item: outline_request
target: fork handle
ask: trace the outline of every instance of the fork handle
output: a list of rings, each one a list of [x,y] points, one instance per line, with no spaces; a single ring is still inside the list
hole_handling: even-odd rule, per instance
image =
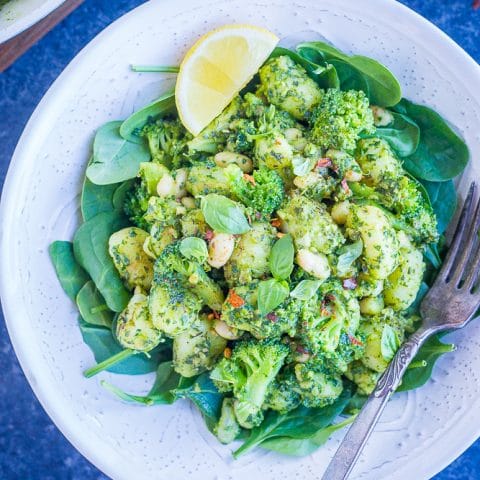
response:
[[[350,474],[387,403],[392,394],[398,387],[407,368],[431,333],[428,329],[420,328],[402,345],[383,374],[378,381],[375,388],[351,426],[323,476],[321,480],[346,480]]]

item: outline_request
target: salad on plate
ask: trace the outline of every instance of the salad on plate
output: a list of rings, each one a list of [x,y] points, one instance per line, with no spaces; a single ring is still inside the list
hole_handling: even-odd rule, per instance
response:
[[[72,241],[54,241],[49,251],[63,289],[78,306],[80,332],[98,363],[84,373],[89,378],[103,371],[132,375],[156,372],[156,380],[148,394],[131,394],[104,380],[101,385],[125,401],[151,406],[189,399],[199,408],[209,430],[225,445],[237,440],[235,458],[256,446],[301,457],[322,446],[333,432],[349,424],[404,340],[415,330],[420,321],[418,307],[441,264],[445,232],[455,212],[457,195],[453,181],[466,167],[470,155],[463,140],[436,111],[403,98],[399,82],[387,68],[375,60],[359,55],[349,55],[322,41],[301,43],[293,50],[277,47],[278,38],[267,30],[246,25],[228,25],[206,34],[189,51],[179,67],[135,66],[134,72],[178,73],[176,87],[125,120],[112,121],[97,129],[80,199],[83,220]],[[414,389],[428,382],[436,359],[454,348],[436,337],[428,341],[406,373],[400,390]]]

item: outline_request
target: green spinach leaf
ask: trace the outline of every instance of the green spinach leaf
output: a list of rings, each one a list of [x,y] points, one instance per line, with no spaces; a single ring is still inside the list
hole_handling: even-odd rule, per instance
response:
[[[328,406],[320,408],[309,408],[302,406],[292,411],[285,414],[281,414],[272,410],[267,411],[265,418],[260,426],[252,429],[251,434],[242,446],[234,452],[234,457],[237,458],[253,448],[265,442],[277,437],[287,437],[291,439],[302,439],[311,438],[320,431],[329,426],[336,417],[344,410],[352,395],[352,391],[349,387],[345,387],[339,398],[332,404]],[[291,454],[294,454],[293,449]]]
[[[214,230],[221,233],[242,234],[250,230],[250,226],[241,208],[236,203],[224,196],[216,194],[209,194],[201,199],[201,209],[206,221],[210,226]]]
[[[111,212],[115,209],[113,203],[113,197],[115,192],[118,188],[120,184],[98,185],[94,184],[85,176],[81,198],[81,209],[83,220],[85,221],[89,220],[98,214],[104,212]]]
[[[150,154],[147,148],[144,144],[138,144],[130,142],[121,137],[119,132],[119,128],[122,122],[118,121],[114,121],[106,124],[99,128],[95,137],[93,149],[93,156],[87,168],[86,174],[89,180],[98,185],[105,185],[117,183],[136,177],[138,173],[140,163],[150,161]]]
[[[444,182],[429,182],[424,180],[422,183],[428,194],[432,207],[437,219],[437,229],[440,234],[444,233],[452,220],[455,214],[457,207],[457,195],[454,184],[452,180]]]
[[[300,457],[306,456],[312,453],[326,443],[333,433],[344,428],[349,425],[355,420],[356,416],[351,416],[346,419],[336,424],[332,424],[319,430],[311,437],[301,439],[288,437],[274,437],[263,442],[260,446],[262,448],[277,452],[282,454]]]
[[[104,299],[95,286],[95,284],[90,280],[84,285],[78,293],[76,301],[80,314],[85,322],[93,325],[97,325],[107,327],[111,327],[114,316],[114,314],[107,306]]]
[[[340,88],[345,91],[352,90],[356,90],[363,91],[369,97],[370,88],[368,83],[365,78],[360,71],[347,62],[339,59],[332,59],[328,60],[336,69],[340,84]]]
[[[161,96],[154,102],[135,112],[123,122],[121,124],[119,132],[122,137],[130,142],[140,144],[144,142],[140,135],[142,129],[145,125],[153,120],[175,112],[175,99],[174,90],[172,89]]]
[[[464,170],[469,160],[469,151],[467,146],[460,136],[455,133],[441,116],[433,110],[427,107],[415,104],[403,98],[394,110],[407,116],[415,122],[420,128],[420,141],[416,152],[404,159],[404,168],[416,178],[433,182],[443,182],[454,178]]]
[[[400,386],[397,390],[398,392],[412,390],[423,386],[431,377],[435,363],[442,354],[451,352],[455,350],[455,346],[452,344],[446,344],[440,341],[440,337],[437,335],[430,338],[422,347],[412,363],[419,365],[418,367],[409,369],[405,373]]]
[[[420,140],[420,129],[416,123],[406,116],[392,111],[393,118],[393,122],[389,125],[385,127],[378,127],[374,136],[386,140],[400,157],[406,157],[414,154],[418,147]]]
[[[114,209],[122,214],[124,213],[124,206],[127,193],[129,192],[134,184],[135,179],[130,179],[120,184],[115,191],[112,200]]]
[[[106,303],[111,310],[115,312],[120,312],[126,307],[131,295],[126,289],[118,273],[108,252],[108,242],[111,234],[127,226],[126,220],[114,212],[110,213],[105,212],[97,215],[80,226],[74,237],[73,248],[76,260],[89,274],[101,294],[105,299]]]
[[[279,281],[275,279],[268,279],[270,280],[261,281],[258,286],[258,298],[257,302],[259,311],[262,315],[266,315],[271,312],[283,302],[289,295],[289,289],[288,284],[284,281]]]
[[[116,340],[113,335],[111,329],[89,324],[80,319],[80,328],[84,342],[88,345],[92,352],[97,363],[101,363],[114,355],[118,354],[124,350]],[[138,375],[152,372],[156,370],[159,363],[171,355],[169,343],[162,343],[147,355],[141,354],[132,355],[121,362],[111,366],[107,370],[113,373],[131,375]]]
[[[58,278],[61,285],[66,294],[75,302],[76,296],[83,286],[89,279],[88,275],[76,261],[73,250],[73,243],[66,241],[54,241],[49,247],[49,253]]]
[[[351,70],[352,68],[358,71],[363,78],[366,86],[362,88],[368,96],[372,104],[384,107],[394,106],[401,100],[401,88],[399,82],[391,72],[383,65],[377,61],[370,58],[359,55],[349,56],[328,44],[323,42],[306,42],[297,46],[297,50],[301,56],[305,53],[306,49],[313,49],[318,51],[322,55],[326,62],[342,61],[351,67],[349,73],[342,64],[344,80],[348,79],[347,86],[349,89],[353,85],[358,85],[358,78]],[[355,84],[352,79],[355,75],[355,77]],[[340,67],[338,63],[335,68]],[[340,79],[341,89],[343,87]]]
[[[291,235],[286,235],[276,241],[271,250],[269,258],[269,264],[270,270],[274,278],[278,280],[287,280],[290,276],[293,270],[294,262],[294,253],[295,253]]]

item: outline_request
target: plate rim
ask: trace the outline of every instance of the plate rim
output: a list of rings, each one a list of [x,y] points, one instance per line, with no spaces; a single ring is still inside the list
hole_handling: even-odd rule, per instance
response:
[[[130,478],[130,472],[117,470],[108,460],[108,455],[98,454],[90,442],[88,433],[79,428],[78,422],[72,422],[70,417],[62,414],[61,407],[62,401],[57,400],[50,387],[38,380],[46,376],[36,365],[28,347],[36,347],[32,338],[22,336],[18,326],[15,322],[15,309],[12,301],[19,286],[9,282],[13,273],[9,267],[12,262],[9,256],[9,246],[11,241],[6,227],[13,218],[14,208],[9,206],[14,199],[15,187],[22,181],[17,172],[28,163],[28,152],[35,148],[35,143],[41,141],[40,120],[48,115],[60,101],[62,90],[67,89],[70,75],[84,62],[97,45],[103,43],[109,36],[114,35],[131,16],[137,15],[139,10],[149,8],[151,1],[140,5],[118,18],[89,41],[69,63],[49,88],[32,113],[19,139],[8,168],[0,199],[0,296],[7,330],[17,358],[25,376],[37,399],[54,424],[67,439],[84,457],[105,474],[115,479]],[[427,34],[433,35],[443,42],[469,72],[469,74],[477,77],[480,85],[480,66],[470,55],[442,30],[418,13],[396,0],[369,0],[377,3],[383,9],[398,9],[402,15],[408,17]],[[450,464],[468,448],[480,435],[480,424],[475,430],[469,433],[468,438],[458,442],[442,460],[430,465],[428,461],[424,462],[422,474],[429,478],[441,471]],[[46,5],[55,3],[59,5],[65,0],[53,0]],[[357,0],[339,0],[345,3],[355,4]],[[201,3],[200,0],[191,0],[190,4]],[[174,3],[176,0],[167,0],[163,3]],[[0,44],[2,39],[0,31]]]

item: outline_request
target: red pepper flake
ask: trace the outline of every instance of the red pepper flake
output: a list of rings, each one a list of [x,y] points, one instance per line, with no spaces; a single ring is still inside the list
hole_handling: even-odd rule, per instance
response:
[[[480,9],[480,0],[474,0],[473,5],[473,7],[475,10]]]
[[[223,354],[226,359],[227,359],[231,358],[232,354],[232,352],[231,348],[227,347],[224,350]]]
[[[325,301],[326,300],[329,302],[335,302],[336,300],[336,299],[335,295],[331,294],[327,294],[325,297]]]
[[[254,187],[256,184],[255,180],[253,176],[248,174],[243,174],[243,176],[244,180],[250,183],[251,183]]]
[[[266,315],[266,317],[267,319],[274,323],[276,323],[278,321],[278,317],[275,313],[271,312]]]
[[[214,310],[213,310],[212,314],[215,319],[220,319],[221,317],[220,313]]]
[[[270,222],[273,227],[278,228],[281,226],[281,220],[278,218],[272,218]]]
[[[345,193],[350,194],[351,192],[346,179],[344,179],[346,178],[342,179],[341,184],[342,187],[345,192]]]
[[[231,306],[235,308],[239,308],[243,306],[245,303],[244,299],[240,296],[233,290],[230,290],[229,295],[228,293],[227,301]]]
[[[359,346],[363,346],[363,343],[358,339],[352,335],[349,334],[348,336],[350,341],[353,345]]]
[[[356,278],[352,277],[344,280],[343,281],[343,288],[349,290],[354,290],[357,286],[358,284]]]
[[[318,160],[316,166],[318,167],[316,168],[321,168],[332,167],[333,164],[331,159],[327,157],[326,158],[322,158]]]
[[[211,241],[212,240],[214,236],[214,232],[211,230],[207,230],[205,234],[205,238],[207,241]]]

